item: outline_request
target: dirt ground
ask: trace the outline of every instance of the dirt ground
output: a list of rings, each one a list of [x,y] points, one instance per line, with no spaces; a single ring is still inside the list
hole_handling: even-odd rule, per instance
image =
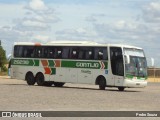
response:
[[[150,77],[146,80],[149,82],[160,82],[160,78],[155,78],[151,77],[153,78]]]
[[[11,79],[8,77],[0,77],[0,111],[160,111],[160,82],[149,82],[147,88],[126,88],[125,91],[121,92],[116,88],[106,88],[106,90],[98,90],[98,86],[94,85],[78,84],[65,84],[64,87],[53,87],[55,86],[48,87],[33,85],[35,86],[28,86],[25,81],[21,80]],[[65,120],[74,120],[75,118],[65,118]],[[101,120],[102,118],[93,118],[97,120]],[[131,120],[137,120],[137,118],[131,118]],[[82,118],[76,118],[78,120],[82,120]],[[84,118],[90,120],[92,118]],[[114,120],[114,118],[110,118],[108,119]],[[127,118],[119,118],[122,120]],[[58,120],[61,118],[54,118]]]

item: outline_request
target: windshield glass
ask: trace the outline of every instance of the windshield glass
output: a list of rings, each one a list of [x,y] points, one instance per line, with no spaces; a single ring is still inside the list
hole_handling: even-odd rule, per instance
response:
[[[128,49],[128,48],[123,51],[125,51],[125,55],[129,55],[129,63],[125,62],[125,69],[126,75],[130,75],[138,77],[146,77],[147,75],[147,64],[146,59],[144,55],[143,50],[137,49]],[[127,59],[126,57],[125,60]]]

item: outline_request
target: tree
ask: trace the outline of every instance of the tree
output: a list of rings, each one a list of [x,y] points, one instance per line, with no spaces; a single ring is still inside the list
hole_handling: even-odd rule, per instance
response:
[[[7,71],[5,64],[7,63],[6,54],[6,53],[2,46],[0,44],[0,67],[2,71]]]

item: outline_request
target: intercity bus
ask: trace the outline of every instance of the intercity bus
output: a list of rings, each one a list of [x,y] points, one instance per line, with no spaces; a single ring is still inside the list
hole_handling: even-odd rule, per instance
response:
[[[146,58],[144,52],[142,48],[127,45],[111,44],[101,44],[93,42],[85,41],[54,41],[46,44],[23,42],[18,42],[14,44],[11,63],[11,78],[21,79],[26,81],[28,85],[33,85],[36,83],[40,86],[51,86],[53,85],[57,87],[62,87],[66,83],[91,84],[99,85],[99,89],[103,90],[107,87],[117,87],[119,91],[123,91],[125,88],[142,87],[147,87],[147,65]]]

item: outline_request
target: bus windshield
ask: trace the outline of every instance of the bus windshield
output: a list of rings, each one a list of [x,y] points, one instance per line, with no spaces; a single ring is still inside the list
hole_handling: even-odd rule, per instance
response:
[[[126,75],[129,75],[139,77],[147,77],[147,64],[146,59],[144,55],[143,50],[138,49],[134,49],[126,48],[124,50],[125,55],[128,55],[129,57],[129,62],[125,62],[125,71]],[[125,60],[127,59],[126,57]]]

